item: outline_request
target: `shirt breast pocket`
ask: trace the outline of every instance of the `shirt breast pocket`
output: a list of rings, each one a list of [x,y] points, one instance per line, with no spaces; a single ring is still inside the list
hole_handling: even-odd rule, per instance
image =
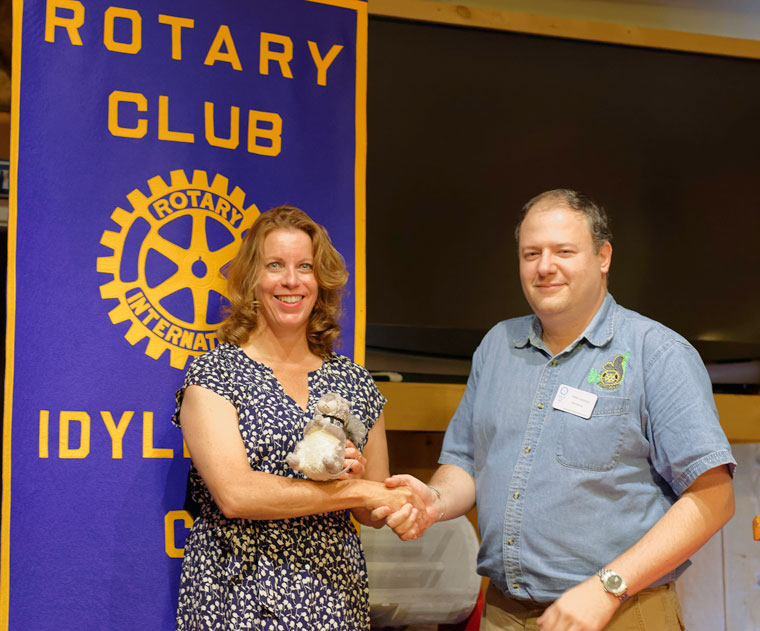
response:
[[[629,414],[631,402],[629,398],[599,396],[590,419],[584,419],[572,414],[555,410],[552,416],[557,419],[560,425],[557,447],[557,459],[563,466],[594,471],[608,471],[614,468],[619,460]]]

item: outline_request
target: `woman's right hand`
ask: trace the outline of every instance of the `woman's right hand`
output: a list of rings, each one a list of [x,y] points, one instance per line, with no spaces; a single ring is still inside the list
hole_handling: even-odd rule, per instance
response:
[[[335,478],[336,480],[351,479],[361,479],[365,473],[367,465],[367,460],[359,450],[350,440],[346,440],[345,447],[344,463],[343,464],[344,472]]]
[[[425,503],[419,496],[412,487],[404,485],[393,488],[388,488],[384,483],[366,481],[370,485],[365,506],[371,511],[384,507],[388,509],[388,514],[394,513],[407,505],[411,505],[413,511],[425,513]]]

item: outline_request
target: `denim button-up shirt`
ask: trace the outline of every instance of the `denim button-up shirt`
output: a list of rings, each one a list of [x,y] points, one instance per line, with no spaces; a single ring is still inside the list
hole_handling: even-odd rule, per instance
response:
[[[718,419],[709,378],[697,351],[683,338],[659,323],[617,305],[609,293],[591,323],[577,340],[555,357],[542,342],[540,321],[534,316],[505,320],[489,331],[476,351],[465,394],[447,430],[439,463],[459,466],[475,478],[479,528],[482,542],[478,558],[478,570],[509,596],[551,602],[569,588],[588,578],[642,537],[701,473],[723,464],[736,465]],[[598,396],[589,419],[552,407],[559,389],[563,384]],[[653,584],[672,581],[688,566],[688,562]]]

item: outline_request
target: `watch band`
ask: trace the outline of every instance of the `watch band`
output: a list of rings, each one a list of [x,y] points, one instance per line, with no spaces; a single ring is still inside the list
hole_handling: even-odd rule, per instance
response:
[[[439,490],[433,486],[427,485],[430,490],[436,495],[438,501],[441,501],[441,494]],[[441,511],[439,518],[438,516],[438,521],[442,521],[445,514],[445,509],[444,507]]]
[[[602,584],[603,589],[623,602],[628,598],[627,590],[627,586],[622,576],[613,570],[606,568],[602,568],[597,573]],[[618,584],[613,586],[609,584],[611,579],[616,579],[611,582]]]

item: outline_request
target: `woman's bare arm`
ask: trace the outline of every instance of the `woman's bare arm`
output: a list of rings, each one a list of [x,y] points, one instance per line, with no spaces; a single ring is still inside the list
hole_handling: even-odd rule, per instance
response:
[[[370,511],[379,506],[393,506],[396,511],[408,503],[421,507],[421,502],[410,488],[388,489],[381,482],[368,479],[352,479],[324,482],[288,478],[251,470],[238,426],[238,416],[234,406],[218,394],[200,386],[189,386],[185,391],[180,417],[183,435],[194,464],[222,513],[228,517],[260,520],[285,518],[353,508],[364,508]]]

